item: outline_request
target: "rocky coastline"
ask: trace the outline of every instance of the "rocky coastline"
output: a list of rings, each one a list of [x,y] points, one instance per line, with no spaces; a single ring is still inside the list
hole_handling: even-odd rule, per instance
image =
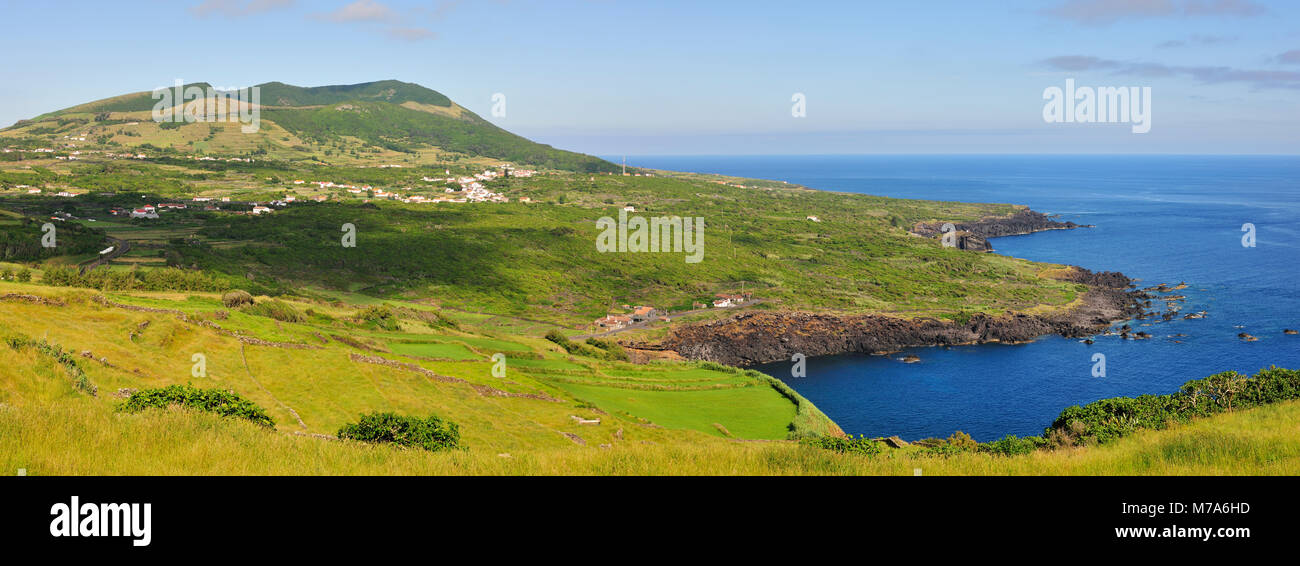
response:
[[[684,358],[742,366],[789,360],[797,353],[810,357],[845,353],[886,354],[910,347],[1029,342],[1043,335],[1055,334],[1076,339],[1103,333],[1115,322],[1132,318],[1143,311],[1143,303],[1151,297],[1144,291],[1136,289],[1131,279],[1118,272],[1094,272],[1074,267],[1061,278],[1088,286],[1079,304],[1067,310],[1043,315],[1018,314],[994,317],[978,314],[963,323],[932,318],[905,318],[887,315],[792,312],[747,312],[728,319],[675,328],[661,343],[653,345],[628,345],[635,348],[673,351]]]
[[[1076,266],[1055,275],[1058,279],[1083,284],[1088,288],[1076,305],[1050,314],[974,315],[964,322],[931,318],[908,318],[887,315],[757,311],[742,313],[726,319],[674,328],[659,344],[624,344],[630,348],[672,356],[742,366],[789,360],[795,353],[810,356],[856,353],[880,355],[911,347],[1029,342],[1041,336],[1055,334],[1071,338],[1084,338],[1107,332],[1113,323],[1143,316],[1144,307],[1151,305],[1150,289],[1138,289],[1134,280],[1118,272],[1094,272]],[[1093,226],[1055,220],[1051,216],[1022,207],[1008,216],[989,217],[973,222],[952,223],[958,234],[957,247],[964,250],[988,252],[994,251],[987,238]],[[921,237],[941,237],[945,222],[920,222],[910,232]]]
[[[988,217],[972,222],[952,222],[956,237],[955,247],[965,250],[991,252],[995,250],[987,240],[991,238],[1026,234],[1050,230],[1070,229],[1093,226],[1055,220],[1050,216],[1024,207],[1009,215]],[[940,237],[947,222],[932,221],[918,223],[912,228],[911,233],[923,237]]]

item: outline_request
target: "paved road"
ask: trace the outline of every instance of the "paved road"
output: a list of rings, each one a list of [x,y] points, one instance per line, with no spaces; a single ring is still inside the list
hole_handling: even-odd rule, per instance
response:
[[[79,272],[83,274],[120,256],[129,251],[130,247],[129,241],[110,237],[108,238],[113,244],[113,251],[81,265]]]

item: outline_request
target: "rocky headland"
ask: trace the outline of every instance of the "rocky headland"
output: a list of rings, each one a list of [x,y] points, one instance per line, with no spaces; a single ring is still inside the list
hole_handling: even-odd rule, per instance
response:
[[[748,312],[723,320],[677,327],[659,344],[628,344],[635,348],[673,351],[685,358],[710,361],[740,366],[788,360],[797,352],[809,357],[845,353],[883,354],[918,346],[1027,342],[1044,335],[1057,334],[1065,337],[1080,338],[1102,333],[1114,322],[1129,319],[1142,312],[1143,303],[1150,298],[1145,291],[1135,289],[1131,279],[1118,272],[1094,272],[1074,267],[1058,277],[1088,286],[1077,305],[1048,314],[990,316],[977,313],[964,322],[929,318],[910,318],[873,314],[845,314],[798,312]]]
[[[989,252],[995,251],[987,239],[998,237],[1026,234],[1050,230],[1070,229],[1093,226],[1055,220],[1050,216],[1024,207],[1011,215],[986,217],[975,222],[951,222],[955,231],[955,247],[965,250]],[[946,221],[917,222],[910,232],[923,237],[941,237]]]

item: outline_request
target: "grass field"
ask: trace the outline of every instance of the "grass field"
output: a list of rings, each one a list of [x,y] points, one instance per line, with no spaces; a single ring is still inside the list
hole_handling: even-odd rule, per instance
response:
[[[425,326],[403,319],[401,331],[382,332],[349,321],[350,308],[291,302],[298,310],[321,309],[338,317],[289,323],[222,307],[215,293],[140,293],[107,295],[112,303],[162,312],[133,310],[96,303],[94,292],[0,282],[0,292],[31,293],[66,301],[63,307],[16,302],[0,303],[0,327],[6,335],[43,339],[79,356],[78,363],[102,394],[87,403],[113,405],[113,393],[124,388],[157,387],[176,383],[235,390],[268,410],[281,431],[331,435],[364,412],[390,410],[411,414],[434,413],[460,423],[467,445],[483,450],[508,451],[529,447],[609,444],[616,434],[627,441],[721,435],[714,422],[724,425],[737,438],[785,438],[795,417],[795,404],[762,381],[684,364],[673,370],[648,371],[642,366],[572,358],[549,341],[524,336],[511,340]],[[27,406],[26,386],[35,383],[68,385],[57,370],[23,352],[0,351],[1,401],[13,406]],[[678,391],[636,391],[624,388],[629,381],[650,374],[662,376],[660,384],[671,388],[673,379],[692,379],[686,385],[712,382],[729,388],[721,392],[688,387]],[[575,368],[592,377],[581,398],[569,392],[565,380]],[[499,352],[507,355],[507,377],[493,377],[491,355]],[[306,349],[243,343],[232,333],[280,344],[305,345]],[[432,373],[368,362],[360,357],[410,364]],[[551,399],[484,395],[482,388]],[[204,355],[204,375],[193,375],[194,355]],[[599,426],[577,425],[574,417],[604,419]],[[218,325],[223,332],[196,324],[197,319]],[[173,311],[182,311],[191,322],[181,321]],[[631,396],[640,402],[625,406]]]

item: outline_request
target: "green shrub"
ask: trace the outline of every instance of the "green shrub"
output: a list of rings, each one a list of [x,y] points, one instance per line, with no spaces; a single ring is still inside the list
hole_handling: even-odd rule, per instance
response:
[[[571,341],[557,330],[552,329],[545,336],[546,339],[559,345],[569,353],[597,359],[618,361],[619,360],[627,361],[627,353],[619,346],[617,352],[609,351],[585,343],[575,342]]]
[[[587,339],[586,343],[602,350],[606,351],[606,359],[614,361],[627,361],[630,359],[628,354],[622,346],[612,339],[602,339],[593,337]]]
[[[162,388],[148,389],[135,392],[117,408],[123,412],[135,413],[150,408],[165,408],[172,405],[177,405],[214,413],[224,417],[232,417],[244,419],[266,427],[274,427],[274,422],[264,409],[234,392],[215,389],[201,389],[185,385],[172,385]]]
[[[358,422],[345,425],[338,432],[338,438],[375,443],[390,443],[405,447],[419,447],[431,451],[455,449],[459,447],[459,429],[457,424],[432,415],[424,419],[385,412],[363,415]]]
[[[237,308],[246,305],[250,305],[254,304],[254,300],[251,294],[242,290],[233,290],[223,294],[222,299],[223,305],[228,308]]]
[[[377,306],[371,306],[357,313],[354,317],[359,323],[376,327],[384,330],[395,331],[401,329],[396,315],[392,309],[385,305],[379,305]]]
[[[963,451],[976,449],[980,445],[970,435],[961,431],[956,431],[944,441],[946,445],[954,447]]]
[[[427,326],[431,328],[459,328],[459,325],[454,321],[446,317],[439,312],[405,307],[399,307],[391,310],[393,316],[397,318],[417,321],[422,322]],[[394,326],[392,329],[397,330],[396,323],[397,322],[393,321]]]
[[[48,342],[44,339],[35,340],[21,336],[5,337],[5,343],[13,349],[32,348],[42,354],[52,358],[63,367],[72,380],[73,385],[76,389],[93,397],[97,395],[97,388],[76,362],[76,358],[72,353],[64,351],[60,346]]]
[[[1076,445],[1091,442],[1106,443],[1127,435],[1139,429],[1164,429],[1171,422],[1185,422],[1191,415],[1179,413],[1176,397],[1172,395],[1143,395],[1136,398],[1123,397],[1103,399],[1083,406],[1067,406],[1049,428],[1061,430],[1076,438]]]
[[[715,371],[734,374],[741,372],[739,368],[710,361],[701,361],[696,363],[700,368]]]
[[[52,266],[45,269],[42,278],[42,283],[50,286],[81,287],[105,290],[182,291],[217,291],[228,289],[229,285],[212,276],[199,271],[188,270],[171,267],[161,269],[135,270],[131,271],[98,269],[82,273],[77,268],[70,266]]]
[[[545,334],[545,339],[550,341],[568,349],[567,346],[570,342],[568,338],[561,333],[557,329],[552,329]]]
[[[1176,393],[1164,395],[1144,395],[1134,398],[1125,397],[1104,399],[1082,406],[1072,406],[1065,409],[1045,431],[1044,436],[1060,443],[1077,445],[1110,442],[1141,429],[1162,429],[1173,423],[1187,422],[1193,418],[1208,416],[1222,412],[1300,398],[1300,371],[1272,367],[1260,371],[1252,377],[1229,371],[1186,382]]]
[[[267,317],[284,322],[296,323],[305,321],[306,317],[294,307],[288,303],[278,300],[270,300],[244,307],[241,310],[247,314]]]
[[[1013,456],[1027,454],[1047,445],[1047,441],[1041,437],[1035,436],[1019,438],[1015,435],[1009,435],[1001,439],[979,445],[979,450],[990,453],[1007,456]]]
[[[880,443],[864,436],[854,437],[850,435],[845,437],[829,436],[815,436],[803,438],[800,442],[807,445],[842,453],[865,455],[875,455],[882,451]]]

